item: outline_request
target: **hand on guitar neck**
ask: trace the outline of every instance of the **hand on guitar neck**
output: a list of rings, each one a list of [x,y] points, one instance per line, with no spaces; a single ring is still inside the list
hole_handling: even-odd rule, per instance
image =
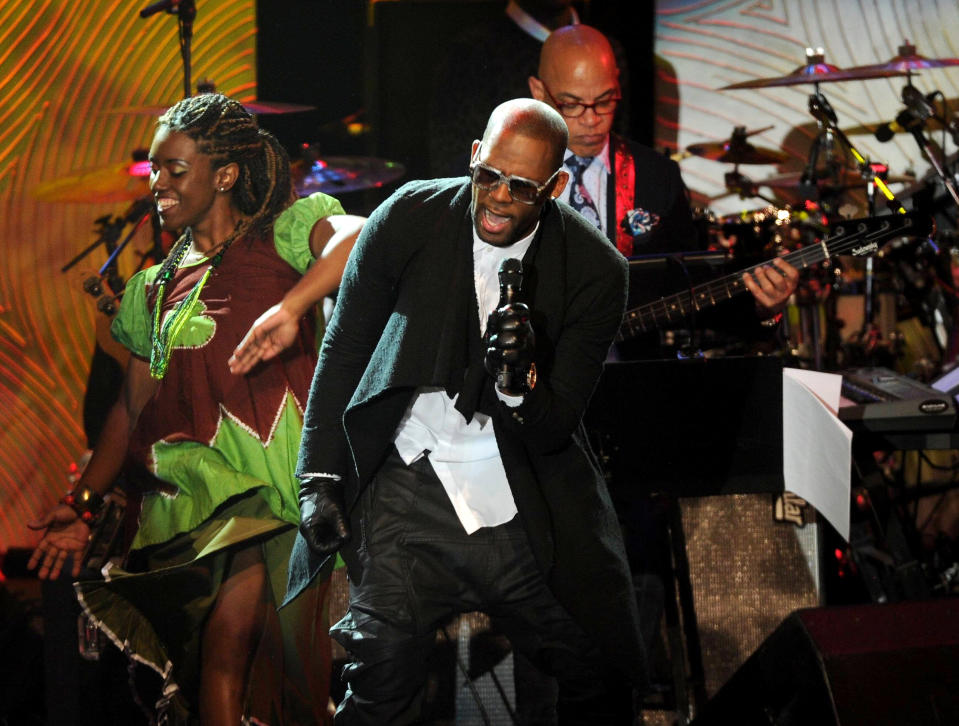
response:
[[[686,321],[690,314],[697,313],[746,291],[753,291],[758,305],[774,310],[775,306],[766,304],[777,299],[785,286],[784,281],[776,279],[776,275],[785,275],[783,262],[798,272],[838,255],[864,257],[878,254],[881,244],[896,237],[907,236],[915,240],[922,238],[930,232],[931,218],[912,212],[842,221],[831,225],[827,235],[817,243],[800,248],[774,260],[694,287],[626,311],[617,340],[630,339],[642,333]]]
[[[781,312],[798,286],[799,276],[799,271],[782,257],[776,257],[768,264],[752,268],[743,273],[742,280],[747,290],[752,293],[756,303],[757,316],[762,320],[773,318]]]

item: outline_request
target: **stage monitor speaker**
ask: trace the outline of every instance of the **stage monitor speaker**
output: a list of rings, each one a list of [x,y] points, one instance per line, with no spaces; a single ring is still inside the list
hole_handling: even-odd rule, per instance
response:
[[[959,599],[943,599],[880,605],[864,605],[805,609],[791,614],[744,664],[692,722],[692,726],[723,724],[795,726],[813,724],[820,726],[936,726],[959,723]]]
[[[817,523],[809,520],[801,526],[773,519],[777,495],[768,493],[680,498],[687,558],[707,695],[714,695],[787,615],[797,609],[820,605],[820,564]],[[807,507],[804,516],[811,519],[811,508]]]

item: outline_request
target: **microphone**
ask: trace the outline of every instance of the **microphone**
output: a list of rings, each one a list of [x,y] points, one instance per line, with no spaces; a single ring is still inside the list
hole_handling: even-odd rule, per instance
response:
[[[500,295],[497,305],[497,310],[505,306],[512,305],[515,301],[521,289],[523,280],[523,268],[521,259],[507,258],[501,262],[498,272]],[[508,363],[502,363],[500,369],[497,373],[497,384],[501,390],[508,390],[512,388],[512,371]]]
[[[116,301],[119,297],[118,295],[112,296],[102,295],[97,301],[97,310],[109,317],[115,315],[118,310],[116,303]]]
[[[937,91],[926,95],[913,86],[909,85],[903,87],[901,96],[903,101],[907,106],[911,110],[923,121],[929,118],[937,116],[937,110],[933,102],[937,95]]]
[[[140,198],[131,203],[131,204],[124,214],[123,219],[124,223],[134,223],[138,222],[147,214],[151,212],[154,204],[154,200],[152,194]]]
[[[102,278],[99,276],[92,276],[85,279],[82,285],[83,290],[92,296],[96,297],[103,294],[103,290],[101,282]]]
[[[138,11],[141,18],[147,18],[156,13],[164,11],[175,13],[180,2],[180,0],[159,0]]]
[[[876,130],[874,134],[877,140],[884,143],[890,141],[895,134],[900,132],[921,130],[924,122],[912,109],[907,108],[900,111],[895,120],[881,125]]]
[[[500,291],[500,298],[496,309],[506,305],[512,304],[522,287],[523,275],[522,261],[514,258],[506,258],[501,263],[498,272],[498,276]]]

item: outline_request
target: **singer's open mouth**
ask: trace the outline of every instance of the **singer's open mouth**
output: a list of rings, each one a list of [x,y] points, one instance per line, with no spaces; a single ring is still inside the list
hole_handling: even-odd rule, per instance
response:
[[[497,232],[502,230],[510,221],[511,217],[504,215],[497,214],[488,208],[484,207],[481,214],[481,222],[486,229],[492,232]]]

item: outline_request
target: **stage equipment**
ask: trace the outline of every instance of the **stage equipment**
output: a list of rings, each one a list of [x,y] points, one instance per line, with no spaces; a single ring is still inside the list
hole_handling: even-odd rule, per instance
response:
[[[193,24],[197,13],[195,0],[158,0],[140,11],[140,18],[146,18],[160,11],[165,11],[169,14],[176,15],[178,24],[178,36],[183,69],[183,92],[184,98],[191,96],[191,51],[193,32]]]
[[[869,184],[869,180],[865,179],[860,170],[846,167],[839,169],[836,178],[816,173],[811,181],[815,184],[823,186],[829,185],[837,189],[844,189],[864,188]],[[755,186],[786,190],[799,190],[802,186],[810,181],[806,177],[805,172],[787,172],[755,181]],[[908,175],[886,175],[884,181],[888,184],[910,184],[915,182],[915,177]]]
[[[954,598],[880,605],[866,605],[804,609],[790,615],[695,718],[692,725],[760,724],[838,726],[893,724],[900,726],[924,726],[959,723],[959,602]]]
[[[859,430],[874,431],[946,431],[954,428],[956,420],[956,407],[952,396],[935,388],[886,368],[856,368],[843,371],[842,393],[854,405],[843,405],[839,411],[839,418],[855,432]]]
[[[261,101],[246,101],[241,103],[250,114],[257,115],[270,115],[298,113],[315,110],[314,106],[281,102]],[[175,103],[165,105],[156,105],[121,107],[105,110],[100,113],[115,115],[121,114],[130,115],[160,116]],[[201,90],[201,86],[198,85],[198,93],[209,92]]]
[[[853,80],[864,80],[907,75],[904,69],[878,67],[854,68],[844,70],[825,62],[823,50],[819,48],[806,48],[806,63],[785,76],[763,79],[755,79],[724,86],[718,90],[752,89],[806,84],[811,83],[815,84]]]
[[[864,73],[894,71],[901,75],[905,74],[909,80],[916,70],[921,70],[954,66],[959,66],[959,58],[949,58],[931,59],[916,53],[916,47],[907,40],[898,48],[897,55],[884,63],[874,64],[850,68],[848,72]],[[911,84],[911,80],[906,82]]]
[[[783,259],[798,269],[803,270],[838,255],[867,256],[876,254],[880,249],[880,244],[900,236],[919,236],[929,233],[929,221],[915,214],[875,216],[844,221],[830,226],[829,233],[820,243],[804,247],[784,255]],[[746,291],[742,278],[742,272],[770,263],[766,262],[736,273],[626,311],[617,339],[624,340],[668,324],[681,323],[702,310]]]
[[[147,158],[148,152],[145,148],[132,151],[131,161],[75,171],[59,179],[41,183],[31,190],[32,196],[39,201],[49,202],[102,203],[131,202],[149,194],[149,184],[150,164]]]
[[[716,161],[735,164],[778,164],[783,163],[788,159],[787,155],[781,152],[751,145],[745,140],[749,137],[769,130],[774,127],[771,126],[747,132],[745,127],[735,127],[729,140],[722,142],[715,142],[695,144],[687,147],[688,154]]]
[[[404,166],[397,162],[371,157],[334,156],[321,158],[316,155],[316,147],[308,146],[305,150],[304,158],[293,162],[292,169],[294,187],[298,195],[302,197],[317,192],[323,192],[335,196],[343,193],[381,187],[401,177],[405,172]]]
[[[673,689],[679,723],[686,723],[691,702],[696,711],[791,610],[819,603],[816,531],[809,518],[795,518],[795,524],[774,521],[774,495],[783,496],[783,459],[782,360],[774,357],[719,358],[608,363],[584,417],[609,481],[610,494],[628,532],[633,525],[628,516],[645,496],[667,501],[671,581],[665,583],[665,625],[674,675]]]

